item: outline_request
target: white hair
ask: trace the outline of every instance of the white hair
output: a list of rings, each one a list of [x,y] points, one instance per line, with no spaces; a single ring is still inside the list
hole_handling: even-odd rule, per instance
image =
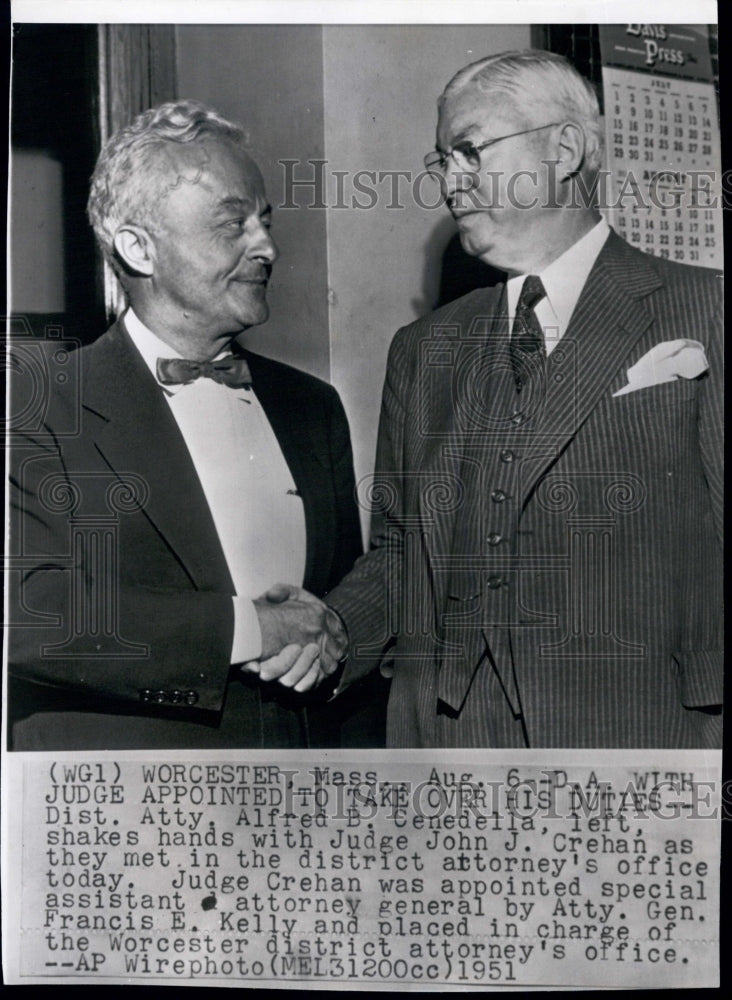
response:
[[[102,252],[116,270],[120,270],[114,252],[114,236],[120,226],[128,222],[149,227],[154,223],[155,208],[165,194],[178,180],[178,176],[171,176],[169,163],[165,163],[164,153],[171,143],[191,143],[208,134],[242,145],[246,139],[240,126],[227,120],[211,108],[195,100],[182,100],[163,104],[140,113],[131,124],[118,130],[107,142],[100,153],[92,178],[87,213]]]
[[[581,127],[585,138],[585,158],[589,169],[598,170],[601,162],[603,139],[599,118],[599,105],[593,86],[564,57],[548,51],[530,49],[502,53],[479,60],[463,68],[450,80],[437,103],[441,110],[445,102],[469,87],[474,87],[490,96],[510,102],[512,108],[530,126],[537,126],[557,120],[572,120]]]

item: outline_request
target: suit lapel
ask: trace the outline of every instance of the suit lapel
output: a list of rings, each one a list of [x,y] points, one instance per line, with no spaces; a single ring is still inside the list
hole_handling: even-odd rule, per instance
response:
[[[485,569],[482,540],[485,474],[505,425],[504,416],[517,395],[508,346],[508,323],[505,286],[501,285],[460,302],[456,311],[445,318],[446,334],[453,326],[458,349],[453,377],[453,399],[447,394],[443,426],[454,428],[451,443],[441,445],[441,468],[455,475],[463,493],[463,505],[454,505],[449,517],[442,515],[433,561],[437,567],[446,555],[446,572],[434,574],[439,630],[447,646],[441,653],[437,692],[438,698],[459,712],[483,659],[484,639],[483,630],[469,627],[471,622],[480,621],[483,611],[480,596],[484,585]],[[429,490],[421,490],[423,516],[433,516]]]
[[[607,392],[637,342],[654,320],[642,299],[662,283],[656,271],[618,237],[612,232],[592,270],[578,302],[566,333],[547,361],[546,393],[542,412],[526,426],[530,441],[522,471],[522,502],[526,500],[539,478],[569,443]]]
[[[288,368],[248,351],[242,351],[250,367],[254,389],[276,436],[303,503],[306,523],[306,559],[304,587],[317,594],[324,592],[327,586],[331,562],[332,544],[328,544],[328,539],[333,538],[336,530],[333,513],[332,485],[325,433],[325,414],[311,412],[313,401],[302,398],[293,379],[287,377]]]
[[[233,592],[233,584],[205,496],[185,443],[161,390],[119,321],[88,350],[83,385],[83,407],[97,449],[111,469],[120,477],[132,472],[143,478],[148,494],[143,512],[167,543],[197,589]]]
[[[472,484],[472,489],[464,489],[466,503],[476,500],[477,506],[474,511],[453,504],[453,522],[448,526],[443,515],[441,519],[448,545],[445,550],[452,553],[474,551],[475,540],[460,541],[454,533],[476,530],[480,536],[480,509],[487,450],[494,445],[504,423],[502,416],[516,395],[508,348],[505,285],[499,285],[464,303],[443,321],[446,329],[455,328],[454,367],[452,373],[452,390],[444,393],[445,414],[434,425],[452,429],[448,440],[439,442],[441,468],[456,476],[460,484]],[[420,496],[424,516],[429,517],[434,513],[430,490],[422,490]],[[446,336],[445,347],[453,347]]]
[[[494,415],[503,412],[509,389],[515,398],[515,386],[508,356],[505,286],[501,285],[458,300],[454,310],[443,314],[440,325],[445,335],[433,338],[439,355],[447,358],[447,369],[436,385],[426,381],[422,396],[430,410],[429,425],[442,431],[422,457],[423,465],[439,484],[441,474],[446,475],[445,488],[449,493],[461,494],[462,503],[448,503],[439,513],[433,544],[435,563],[447,554],[446,568],[435,575],[436,607],[442,608],[446,586],[458,594],[480,591],[481,511],[486,455],[500,425]],[[420,513],[424,524],[432,524],[436,519],[434,490],[432,484],[419,490]],[[450,567],[456,554],[462,555],[461,566],[451,573]],[[418,377],[427,379],[423,370]]]

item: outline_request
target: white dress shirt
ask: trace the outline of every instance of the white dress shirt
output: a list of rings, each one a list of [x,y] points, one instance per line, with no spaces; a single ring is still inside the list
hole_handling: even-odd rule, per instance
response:
[[[306,536],[303,504],[276,437],[254,390],[223,385],[203,376],[189,384],[160,386],[178,426],[198,474],[235,587],[234,607],[235,623],[231,662],[236,663],[260,657],[262,649],[260,628],[253,600],[278,581],[302,585],[306,554]],[[157,382],[157,358],[179,358],[183,356],[162,341],[129,308],[123,319],[127,330]]]
[[[602,218],[593,228],[539,274],[546,294],[533,309],[544,331],[547,357],[566,332],[573,312],[591,270],[610,232],[607,222]],[[507,303],[509,316],[514,318],[521,290],[527,274],[512,277],[507,282]]]

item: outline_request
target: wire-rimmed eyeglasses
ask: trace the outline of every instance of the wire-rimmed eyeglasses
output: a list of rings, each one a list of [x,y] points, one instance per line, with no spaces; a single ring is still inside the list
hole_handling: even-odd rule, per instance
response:
[[[425,169],[431,173],[442,175],[446,172],[448,159],[452,157],[458,169],[466,171],[476,171],[480,165],[480,155],[485,149],[506,139],[535,132],[559,124],[557,121],[540,126],[512,133],[485,141],[477,145],[468,140],[464,140],[457,143],[448,152],[432,151],[425,155],[424,160]]]

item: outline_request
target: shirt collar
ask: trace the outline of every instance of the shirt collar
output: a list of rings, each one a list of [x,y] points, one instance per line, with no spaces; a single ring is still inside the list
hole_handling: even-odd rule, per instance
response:
[[[183,388],[184,384],[163,385],[159,380],[157,374],[157,358],[181,358],[185,356],[163,341],[144,324],[130,307],[125,313],[123,319],[125,327],[129,335],[155,379],[168,395],[174,395]],[[231,354],[231,350],[225,349],[213,360],[218,360]]]
[[[544,269],[539,275],[545,290],[548,303],[556,319],[559,335],[562,336],[567,329],[573,312],[591,270],[610,232],[609,226],[604,217],[587,233]],[[507,288],[509,315],[514,315],[519,297],[526,275],[518,275],[507,281]]]

